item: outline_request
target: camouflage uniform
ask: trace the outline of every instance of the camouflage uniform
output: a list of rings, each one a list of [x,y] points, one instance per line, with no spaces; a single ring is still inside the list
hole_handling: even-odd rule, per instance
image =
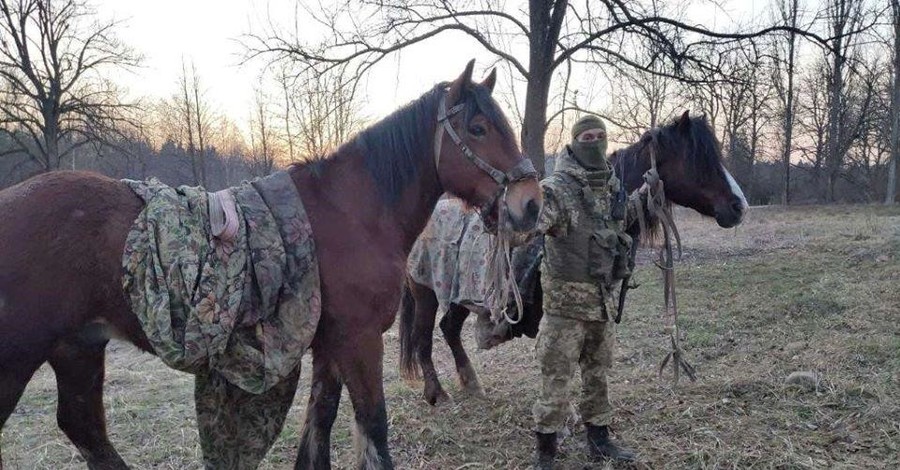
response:
[[[131,306],[156,354],[170,367],[195,374],[195,397],[201,442],[206,468],[227,469],[256,468],[281,429],[298,383],[301,358],[313,339],[321,311],[320,282],[310,224],[290,175],[283,172],[228,190],[236,205],[238,228],[229,241],[212,237],[209,214],[210,198],[202,188],[185,187],[171,188],[157,181],[124,181],[146,203],[127,236],[123,260],[124,275],[123,286]]]
[[[619,182],[608,168],[590,171],[578,164],[568,147],[556,159],[555,172],[541,182],[544,193],[544,203],[538,226],[539,231],[548,235],[545,241],[545,256],[542,263],[543,315],[536,350],[542,376],[541,394],[533,408],[536,432],[555,433],[562,429],[570,412],[570,382],[574,376],[576,363],[580,366],[583,384],[580,411],[582,421],[597,426],[609,425],[612,415],[608,395],[606,374],[611,364],[615,330],[615,323],[609,321],[617,306],[612,283],[623,275],[614,269],[611,254],[619,244],[630,244],[630,239],[622,231],[622,223],[610,219],[610,192],[618,190]]]

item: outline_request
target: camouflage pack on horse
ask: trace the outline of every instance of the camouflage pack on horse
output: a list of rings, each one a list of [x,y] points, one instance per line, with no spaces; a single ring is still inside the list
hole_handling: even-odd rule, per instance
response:
[[[622,182],[626,193],[632,194],[645,184],[644,175],[652,168],[665,183],[667,204],[675,204],[693,209],[703,215],[715,218],[720,227],[731,227],[740,223],[747,204],[742,192],[723,164],[720,145],[705,117],[690,117],[686,112],[672,123],[647,131],[638,142],[612,153],[609,158],[612,167]],[[462,266],[451,262],[436,267],[411,258],[407,286],[400,312],[401,350],[401,371],[408,376],[422,375],[425,381],[424,397],[429,403],[434,404],[449,398],[440,383],[431,356],[436,313],[441,310],[440,328],[454,358],[459,380],[464,390],[477,393],[481,391],[477,376],[463,347],[460,336],[463,324],[470,312],[468,305],[483,303],[483,298],[469,299],[451,298],[448,307],[439,309],[440,300],[447,295],[434,282],[435,274],[421,273],[430,269],[439,272],[443,278],[463,277],[469,274],[455,272]],[[653,238],[661,222],[647,211],[645,205],[637,212],[633,209],[626,231],[635,241],[631,249],[636,252],[639,240]],[[516,326],[494,325],[485,322],[483,315],[479,315],[478,333],[479,345],[493,346],[513,338]],[[543,293],[538,282],[522,292],[525,305],[523,323],[536,326],[541,319]],[[461,224],[447,215],[435,214],[431,222],[433,233],[453,232],[442,225],[455,227]],[[433,239],[421,239],[421,250],[427,252],[441,251]],[[532,279],[540,277],[540,271],[529,275]],[[461,233],[460,238],[465,239],[471,235]],[[523,262],[518,266],[532,266]]]
[[[478,209],[485,218],[512,231],[532,231],[541,205],[541,195],[531,163],[522,156],[511,128],[491,94],[497,76],[493,72],[481,84],[471,81],[474,60],[455,81],[439,84],[414,101],[366,129],[321,161],[292,165],[283,173],[212,196],[200,190],[119,181],[87,172],[55,172],[41,175],[0,192],[0,389],[0,428],[6,422],[36,369],[48,361],[59,385],[58,424],[92,469],[128,468],[108,438],[103,409],[104,353],[110,337],[123,339],[179,368],[196,373],[196,403],[206,467],[215,469],[254,468],[278,435],[299,378],[299,359],[308,345],[312,352],[312,382],[295,468],[330,468],[330,435],[345,385],[353,406],[360,468],[394,468],[388,448],[388,419],[383,386],[383,334],[393,322],[401,296],[407,255],[442,194],[450,192]],[[233,213],[223,221],[218,207]],[[243,427],[243,423],[265,422],[262,426]]]

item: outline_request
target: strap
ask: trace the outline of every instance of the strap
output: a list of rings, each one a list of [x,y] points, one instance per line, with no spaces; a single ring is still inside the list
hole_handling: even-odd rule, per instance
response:
[[[510,183],[531,177],[537,177],[537,172],[529,158],[524,158],[510,170],[506,174],[479,157],[469,146],[465,144],[450,123],[449,118],[460,112],[465,107],[465,103],[460,103],[447,110],[446,105],[446,93],[441,98],[437,115],[438,126],[436,130],[434,151],[435,155],[435,169],[439,167],[440,152],[442,144],[443,133],[446,132],[468,160],[481,170],[486,173],[500,186],[506,186]]]

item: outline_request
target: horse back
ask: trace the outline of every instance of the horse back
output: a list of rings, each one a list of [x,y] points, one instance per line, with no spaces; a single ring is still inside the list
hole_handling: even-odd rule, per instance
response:
[[[121,286],[122,273],[121,260],[126,236],[143,203],[120,181],[92,173],[63,171],[43,174],[0,192],[0,283],[0,344],[7,344],[7,352],[0,348],[0,358],[9,353],[27,353],[29,349],[46,349],[65,336],[77,333],[90,322],[104,323],[145,350],[149,347],[137,321],[131,314]]]

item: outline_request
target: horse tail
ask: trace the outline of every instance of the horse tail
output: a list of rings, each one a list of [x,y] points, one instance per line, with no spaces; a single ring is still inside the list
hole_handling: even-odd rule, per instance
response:
[[[415,349],[416,343],[415,335],[416,331],[414,326],[416,311],[416,302],[410,284],[411,280],[407,276],[403,285],[403,292],[400,304],[399,311],[400,322],[399,325],[400,347],[400,368],[401,376],[408,380],[421,379],[421,368],[418,362]]]

